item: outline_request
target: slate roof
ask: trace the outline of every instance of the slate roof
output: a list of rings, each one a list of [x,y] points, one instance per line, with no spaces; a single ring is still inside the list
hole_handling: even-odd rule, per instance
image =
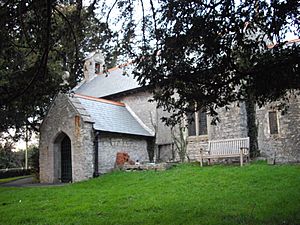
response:
[[[86,96],[74,95],[72,102],[73,103],[75,102],[85,117],[89,116],[94,123],[94,129],[101,131],[112,132],[117,133],[132,134],[142,136],[154,136],[144,128],[134,117],[127,109],[123,103],[115,102],[103,99],[98,99]],[[84,115],[87,113],[89,115]]]
[[[97,97],[103,97],[122,92],[134,89],[141,87],[140,86],[137,81],[134,77],[132,73],[132,69],[130,66],[126,66],[126,69],[116,67],[109,70],[107,74],[103,74],[97,75],[87,82],[81,84],[73,90],[75,93],[80,94]],[[123,74],[125,70],[125,75]]]
[[[78,98],[73,97],[69,96],[68,98],[74,107],[80,115],[83,120],[83,121],[87,122],[94,123],[94,121],[91,117],[89,113],[87,112],[85,108],[80,102],[78,99]]]

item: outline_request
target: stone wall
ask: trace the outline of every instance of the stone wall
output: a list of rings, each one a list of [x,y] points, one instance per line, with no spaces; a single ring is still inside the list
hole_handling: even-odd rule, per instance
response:
[[[152,94],[148,91],[140,91],[133,93],[125,95],[127,96],[117,97],[112,97],[113,100],[122,102],[126,104],[138,117],[144,124],[154,132],[156,131],[156,144],[161,145],[173,143],[173,140],[171,135],[171,131],[170,127],[165,126],[160,119],[161,117],[169,115],[168,113],[159,108],[157,110],[157,102],[149,102],[152,96]]]
[[[156,102],[148,102],[152,95],[147,91],[141,91],[134,93],[121,97],[113,98],[114,100],[123,102],[130,107],[135,114],[141,119],[143,123],[153,131],[155,130],[153,124],[156,126],[156,136],[157,152],[156,156],[161,160],[168,160],[173,158],[173,153],[171,147],[173,143],[173,140],[170,127],[165,126],[161,121],[160,118],[164,116],[168,116],[168,113],[156,108]],[[192,161],[200,159],[200,148],[207,149],[208,140],[227,139],[232,138],[247,137],[247,122],[245,104],[240,102],[240,105],[234,104],[231,105],[229,111],[224,108],[218,110],[220,122],[216,125],[210,125],[211,118],[208,119],[208,135],[199,138],[193,137],[188,137],[188,142],[187,151],[189,156]]]
[[[162,146],[170,146],[173,144],[173,140],[170,127],[165,126],[160,119],[161,117],[169,115],[168,113],[159,108],[157,110],[157,102],[149,102],[152,96],[152,94],[148,91],[138,91],[140,92],[135,92],[128,94],[125,96],[117,97],[117,96],[110,98],[113,100],[122,102],[126,104],[126,106],[130,108],[136,115],[147,127],[151,129],[151,131],[156,133],[156,138],[155,143],[159,149],[161,145]],[[161,147],[161,155],[164,159],[168,159],[172,158],[172,152],[169,147]],[[156,153],[155,157],[158,157]]]
[[[154,132],[155,130],[156,121],[157,115],[156,104],[155,102],[151,102],[147,101],[151,98],[152,94],[147,91],[138,91],[140,92],[136,92],[130,93],[124,96],[118,97],[112,97],[111,99],[115,101],[119,101],[125,103],[138,117],[144,124]]]
[[[178,158],[177,155],[174,144],[167,144],[163,145],[159,145],[157,146],[156,159],[157,162],[167,162],[175,160]]]
[[[280,135],[269,135],[268,114],[271,105],[265,107],[261,109],[257,108],[258,140],[259,148],[263,157],[273,157],[276,149],[277,161],[284,162],[296,162],[300,161],[300,142],[300,108],[299,99],[290,100],[290,107],[285,116],[278,113],[279,117],[279,125]],[[228,111],[224,108],[218,110],[220,122],[216,125],[210,125],[211,118],[208,118],[208,135],[204,136],[187,138],[188,143],[187,147],[188,155],[192,161],[200,159],[200,148],[207,149],[208,140],[212,140],[236,138],[248,137],[246,108],[244,103],[235,103],[230,106]],[[157,157],[159,152],[161,160],[172,159],[172,152],[170,147],[173,141],[170,128],[166,126],[158,119],[168,114],[161,109],[156,109],[156,103],[147,101],[151,98],[151,93],[146,91],[137,92],[113,99],[123,102],[129,106],[143,122],[147,126],[154,131],[153,123],[156,125],[156,131]]]
[[[300,100],[295,98],[291,98],[289,102],[289,107],[286,113],[282,115],[281,111],[277,111],[279,134],[270,134],[269,122],[268,113],[274,110],[274,104],[270,104],[264,107],[257,109],[258,133],[258,143],[261,154],[262,157],[273,158],[275,153],[275,161],[284,163],[291,162],[300,162]]]
[[[200,160],[200,149],[207,150],[208,146],[208,140],[213,140],[226,139],[247,137],[247,117],[245,105],[244,103],[240,103],[239,106],[236,104],[232,104],[228,111],[224,108],[218,109],[218,115],[220,122],[215,125],[211,125],[211,119],[212,118],[208,117],[208,135],[205,135],[197,137],[188,137],[187,140],[188,142],[187,151],[191,161],[196,161]]]
[[[93,136],[92,123],[87,123],[82,120],[79,115],[70,102],[66,95],[60,94],[55,99],[49,111],[40,128],[40,181],[43,183],[47,183],[60,182],[60,172],[61,168],[60,163],[60,140],[65,134],[69,137],[71,141],[72,167],[72,178],[73,182],[87,179],[93,177],[94,168],[93,161],[94,155]]]
[[[220,121],[217,125],[209,125],[208,130],[208,134],[209,140],[229,139],[234,138],[239,138],[246,137],[248,136],[247,125],[247,117],[246,108],[244,103],[240,103],[238,106],[236,103],[230,106],[228,111],[224,108],[219,109],[217,110]],[[209,124],[210,122],[212,120],[209,120]]]
[[[300,162],[300,102],[299,98],[294,98],[289,100],[289,108],[285,114],[281,114],[281,112],[277,110],[278,120],[279,134],[270,134],[269,121],[268,115],[269,111],[273,111],[275,103],[266,106],[261,108],[257,107],[256,116],[258,127],[258,145],[262,158],[275,158],[276,162],[284,163],[291,162]],[[227,111],[223,109],[218,110],[220,121],[217,125],[208,125],[208,133],[207,137],[203,136],[197,137],[188,137],[188,144],[187,148],[189,156],[192,161],[200,159],[200,148],[207,149],[208,144],[208,140],[213,140],[244,137],[247,137],[247,120],[245,104],[240,104],[240,107],[236,106],[231,107],[231,109]]]
[[[191,161],[200,161],[200,149],[207,150],[208,146],[208,139],[202,138],[192,137],[188,137],[187,142],[187,153]]]
[[[147,142],[146,138],[132,135],[118,134],[103,132],[101,132],[99,137],[98,144],[99,166],[99,173],[105,173],[111,171],[115,166],[116,156],[117,152],[125,152],[129,154],[131,160],[135,161],[138,160],[140,161],[138,162],[149,161],[147,149]]]

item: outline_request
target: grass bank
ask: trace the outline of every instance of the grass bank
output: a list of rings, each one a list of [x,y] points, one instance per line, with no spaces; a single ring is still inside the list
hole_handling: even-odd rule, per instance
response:
[[[147,171],[141,172],[117,172],[94,179],[61,187],[8,188],[0,188],[0,224],[109,224],[300,224],[300,166],[292,165],[271,166],[263,164],[248,165],[242,168],[235,166],[216,166],[199,168],[199,166],[183,164],[164,172]]]

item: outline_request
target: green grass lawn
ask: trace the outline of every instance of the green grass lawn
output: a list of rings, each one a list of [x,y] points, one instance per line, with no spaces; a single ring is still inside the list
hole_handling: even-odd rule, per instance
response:
[[[199,166],[184,164],[163,172],[148,171],[132,172],[117,172],[84,182],[58,187],[11,188],[0,188],[0,224],[23,224],[116,224],[261,224],[300,224],[300,166],[293,165],[270,166],[259,162],[242,168],[238,166],[216,166],[199,168]]]

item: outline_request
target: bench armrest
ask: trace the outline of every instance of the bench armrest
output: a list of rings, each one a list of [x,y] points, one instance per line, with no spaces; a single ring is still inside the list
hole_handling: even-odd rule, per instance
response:
[[[249,154],[249,150],[248,147],[242,147],[240,148],[243,153],[244,154],[248,155]]]

